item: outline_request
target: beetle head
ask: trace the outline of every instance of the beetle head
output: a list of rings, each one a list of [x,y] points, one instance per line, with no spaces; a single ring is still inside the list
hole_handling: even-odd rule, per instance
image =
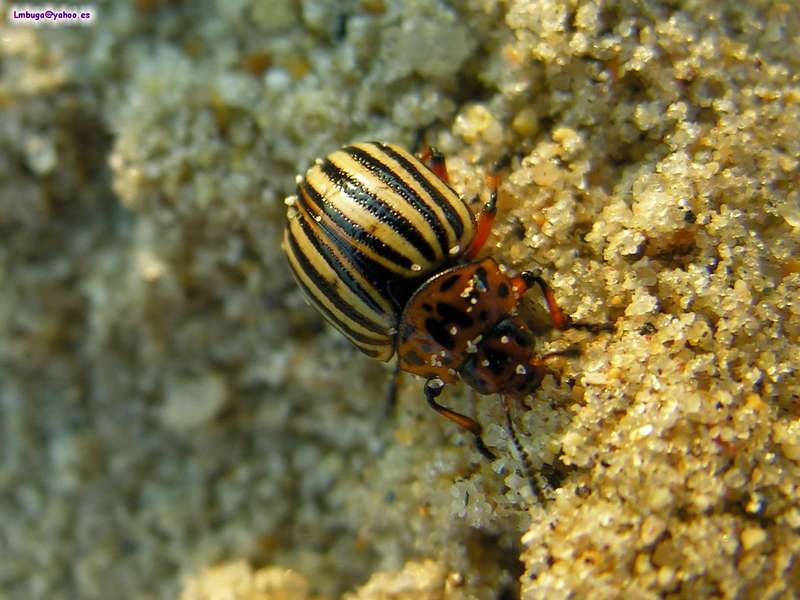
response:
[[[527,394],[538,387],[546,372],[544,368],[533,361],[533,336],[525,324],[517,318],[510,317],[501,321],[485,334],[478,343],[475,352],[471,353],[460,369],[461,378],[468,384],[482,394],[502,393],[515,396]]]

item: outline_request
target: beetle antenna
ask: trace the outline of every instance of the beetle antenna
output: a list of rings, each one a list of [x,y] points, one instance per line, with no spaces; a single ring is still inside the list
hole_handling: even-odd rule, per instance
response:
[[[511,400],[509,396],[504,396],[503,401],[506,417],[507,426],[513,443],[521,461],[531,489],[533,493],[543,505],[547,501],[540,481],[536,476],[529,455],[525,450],[516,434],[511,416]]]
[[[578,329],[590,332],[591,333],[598,334],[602,332],[613,333],[615,329],[613,323],[590,323],[579,321],[570,321],[568,323],[566,328],[571,329]]]

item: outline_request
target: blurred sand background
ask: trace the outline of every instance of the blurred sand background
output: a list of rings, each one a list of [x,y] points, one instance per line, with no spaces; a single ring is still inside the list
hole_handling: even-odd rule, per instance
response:
[[[794,598],[800,588],[800,345],[800,11],[794,2],[539,0],[119,1],[94,4],[95,19],[84,27],[31,27],[2,21],[0,34],[0,597],[11,599],[210,599],[395,598]],[[542,332],[541,351],[577,346],[581,355],[559,361],[515,426],[535,466],[553,464],[561,476],[545,505],[534,499],[505,431],[501,403],[455,386],[442,400],[479,418],[499,459],[483,461],[467,436],[426,408],[419,381],[405,378],[396,415],[386,416],[384,398],[390,368],[358,354],[303,303],[279,248],[287,195],[309,162],[352,140],[377,139],[412,146],[421,132],[447,154],[454,187],[468,198],[483,191],[483,174],[497,157],[510,155],[491,252],[512,269],[541,267],[566,312],[578,320],[614,323],[614,333]],[[534,293],[525,307],[535,322],[538,303]]]

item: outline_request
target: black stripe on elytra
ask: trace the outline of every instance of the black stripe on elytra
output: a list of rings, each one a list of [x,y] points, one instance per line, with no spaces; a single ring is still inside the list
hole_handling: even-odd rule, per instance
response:
[[[300,205],[309,213],[324,214],[331,219],[338,229],[356,243],[361,244],[383,258],[405,269],[410,270],[413,264],[411,260],[394,250],[375,236],[354,223],[335,206],[331,203],[326,201],[321,194],[304,180],[298,187],[298,197]],[[353,242],[349,242],[333,231],[330,227],[326,227],[321,223],[329,237],[336,238],[338,248],[348,255],[352,254]],[[315,205],[316,210],[312,210],[308,205],[306,198]]]
[[[396,294],[392,293],[392,286],[401,276],[370,257],[359,249],[358,242],[372,249],[372,246],[357,238],[355,244],[352,238],[344,237],[353,235],[355,230],[364,231],[354,225],[339,211],[328,203],[330,210],[329,214],[334,222],[333,226],[322,219],[318,224],[314,216],[315,212],[310,210],[304,199],[306,194],[317,207],[320,201],[317,192],[308,186],[303,185],[300,189],[300,209],[305,221],[312,222],[319,226],[319,235],[324,235],[336,249],[352,263],[354,267],[376,290],[389,304],[400,310],[405,303],[406,297],[396,300]],[[398,257],[394,262],[410,270],[411,261],[387,247],[388,254]]]
[[[314,230],[311,224],[305,219],[299,219],[299,222],[310,242],[318,253],[323,257],[328,264],[347,287],[372,310],[380,314],[386,312],[361,285],[352,275],[327,244],[321,242],[319,237]]]
[[[441,193],[410,161],[387,145],[379,142],[374,143],[378,147],[389,156],[398,162],[415,181],[417,181],[443,211],[455,234],[456,239],[460,239],[464,230],[464,224],[458,215],[453,209],[449,201]],[[457,196],[455,192],[452,193]]]
[[[316,298],[320,295],[331,301],[339,311],[370,330],[380,335],[386,335],[377,324],[370,322],[361,315],[353,312],[351,308],[344,302],[335,289],[313,266],[302,251],[291,230],[288,237],[290,248],[301,269],[313,283],[315,289],[311,289],[298,277],[298,282],[304,289],[309,297],[323,314],[349,337],[360,342],[368,344],[385,344],[385,341],[369,337],[351,329],[348,325],[335,316],[330,310]]]
[[[432,262],[436,259],[435,250],[418,230],[401,214],[394,210],[377,196],[373,194],[362,186],[360,182],[345,171],[326,159],[320,167],[323,173],[346,194],[382,222],[389,224],[398,234],[402,238],[406,240],[428,260]]]
[[[354,146],[343,148],[353,159],[371,173],[378,177],[381,182],[385,184],[401,197],[419,213],[432,228],[445,256],[449,249],[449,243],[446,232],[436,214],[419,196],[415,191],[407,186],[386,164],[367,152]]]
[[[410,350],[402,357],[405,363],[415,366],[421,366],[426,364],[426,361],[414,350]]]
[[[386,340],[370,338],[354,331],[339,320],[336,317],[329,309],[319,302],[310,289],[298,278],[296,278],[297,283],[304,291],[306,296],[313,305],[323,316],[328,323],[338,329],[356,345],[359,350],[371,357],[377,357],[381,351],[372,349],[366,346],[384,346]]]

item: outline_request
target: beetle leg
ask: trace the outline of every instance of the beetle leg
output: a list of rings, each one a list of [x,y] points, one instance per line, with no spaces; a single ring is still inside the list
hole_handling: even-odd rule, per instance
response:
[[[486,183],[490,191],[490,198],[483,206],[476,227],[475,235],[464,256],[467,261],[474,259],[483,247],[490,234],[496,214],[496,209],[498,190],[500,180],[499,173],[509,165],[510,157],[506,155],[493,164],[489,174],[485,176]]]
[[[480,251],[489,237],[496,214],[497,192],[497,175],[487,176],[491,181],[490,199],[483,206],[480,215],[478,219],[474,236],[464,255],[466,261],[472,261]]]
[[[425,149],[420,155],[420,159],[443,181],[448,184],[450,183],[449,176],[447,169],[445,157],[441,151],[434,147],[429,145]]]
[[[511,288],[518,299],[535,283],[542,291],[554,327],[561,330],[570,329],[580,329],[596,333],[602,331],[613,332],[613,325],[609,323],[598,324],[572,321],[559,307],[552,290],[538,271],[524,271],[517,276],[511,279]]]
[[[441,415],[467,430],[475,436],[476,446],[480,453],[489,460],[494,460],[495,456],[485,445],[481,438],[482,428],[478,422],[467,416],[447,408],[436,402],[436,398],[440,395],[444,387],[444,383],[439,379],[435,378],[427,381],[424,387],[425,396],[431,408]]]
[[[399,383],[399,380],[401,376],[400,362],[399,355],[394,367],[386,397],[386,407],[387,415],[390,415],[394,410],[397,404],[397,399]]]
[[[535,283],[540,287],[549,311],[553,325],[558,329],[565,329],[571,326],[569,319],[563,312],[558,305],[552,290],[538,272],[528,271],[524,271],[510,280],[513,292],[518,299]]]
[[[570,325],[569,318],[565,315],[558,305],[552,290],[542,277],[538,274],[532,274],[535,282],[539,287],[544,297],[554,326],[558,329],[567,329]]]

